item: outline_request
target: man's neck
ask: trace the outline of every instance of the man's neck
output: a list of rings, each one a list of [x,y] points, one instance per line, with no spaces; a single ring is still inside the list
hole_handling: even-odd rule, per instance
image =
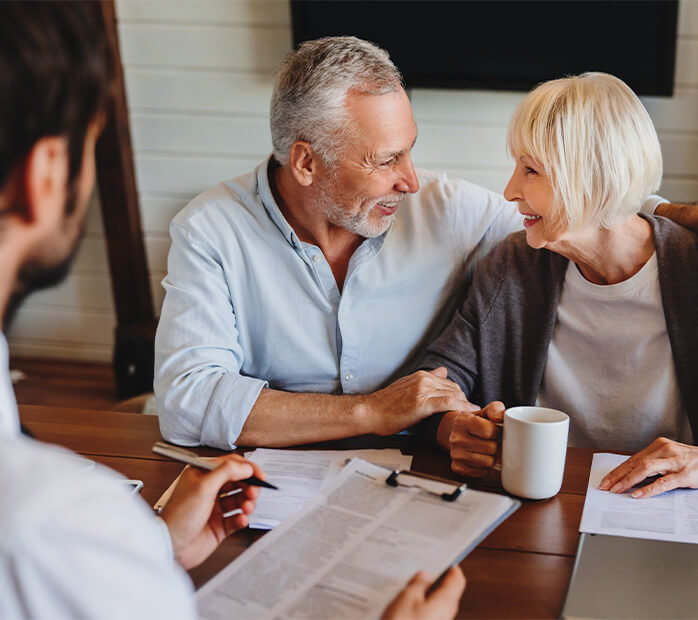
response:
[[[273,196],[280,210],[301,241],[318,246],[331,267],[339,289],[342,290],[351,257],[364,240],[364,238],[329,222],[325,214],[317,212],[305,193],[306,189],[295,182],[286,167],[278,165],[269,169],[269,181]]]

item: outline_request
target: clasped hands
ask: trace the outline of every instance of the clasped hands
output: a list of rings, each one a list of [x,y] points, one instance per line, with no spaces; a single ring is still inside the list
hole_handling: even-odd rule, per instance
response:
[[[636,489],[631,493],[633,498],[648,498],[676,488],[698,488],[698,447],[688,445],[662,437],[657,439],[609,473],[602,481],[598,488],[616,493],[624,493],[647,478],[658,475],[657,479],[643,488]],[[472,403],[470,412],[452,411],[446,413],[438,429],[437,442],[450,453],[452,471],[466,477],[483,477],[492,470],[499,449],[501,429],[498,425],[503,421],[505,408],[502,402],[494,401],[481,409]]]

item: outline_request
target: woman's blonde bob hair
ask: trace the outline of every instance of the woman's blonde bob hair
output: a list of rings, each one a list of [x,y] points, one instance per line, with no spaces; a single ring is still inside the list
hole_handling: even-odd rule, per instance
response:
[[[561,225],[572,230],[588,226],[609,227],[613,221],[637,213],[648,196],[657,191],[661,183],[663,163],[658,138],[649,114],[633,91],[620,79],[606,73],[586,73],[581,75],[549,81],[537,86],[518,106],[510,123],[507,139],[508,148],[515,160],[524,155],[539,163],[550,178],[554,190],[556,211]]]

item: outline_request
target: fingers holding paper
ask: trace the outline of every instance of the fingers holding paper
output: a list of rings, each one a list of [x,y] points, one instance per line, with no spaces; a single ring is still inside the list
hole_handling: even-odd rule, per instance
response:
[[[454,472],[467,477],[481,477],[487,475],[494,467],[501,437],[501,431],[499,426],[503,420],[505,408],[502,402],[494,401],[483,408],[472,412],[449,412],[443,419],[438,431],[437,439],[440,444],[449,451],[451,458],[451,465]]]
[[[264,480],[264,474],[258,466],[237,455],[228,455],[214,460],[221,464],[214,470],[207,473],[193,467],[185,469],[171,497],[161,514],[170,531],[175,557],[183,567],[190,568],[199,564],[208,557],[229,534],[248,525],[248,515],[254,510],[259,488],[238,482],[253,475]]]
[[[615,493],[623,493],[650,477],[660,475],[655,481],[641,488],[634,489],[631,494],[635,498],[648,498],[676,488],[698,488],[698,447],[686,445],[666,438],[658,438],[647,447],[634,455],[612,471],[603,479],[599,487],[602,490],[608,490]]]
[[[466,581],[460,567],[451,567],[438,585],[430,591],[434,582],[427,573],[420,571],[413,577],[402,592],[391,602],[382,615],[382,620],[442,620],[454,618],[458,610],[460,600],[466,585]]]

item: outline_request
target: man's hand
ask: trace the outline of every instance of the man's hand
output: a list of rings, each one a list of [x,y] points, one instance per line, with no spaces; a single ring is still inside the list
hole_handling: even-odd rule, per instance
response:
[[[495,463],[500,441],[501,432],[498,424],[503,422],[505,408],[502,402],[494,401],[482,409],[469,412],[448,412],[444,417],[437,432],[437,441],[441,446],[449,451],[451,458],[451,465],[454,472],[467,477],[481,477],[487,475]]]
[[[632,491],[633,498],[651,497],[676,488],[698,488],[698,447],[686,445],[666,438],[658,438],[647,447],[634,455],[607,475],[602,481],[599,490],[609,490],[615,493],[623,493],[649,476],[660,475],[658,479],[644,487]]]
[[[441,367],[430,371],[419,371],[397,380],[388,386],[365,397],[364,421],[368,432],[383,436],[397,433],[417,423],[435,413],[450,410],[467,411],[470,405],[459,386],[446,378],[447,370]]]
[[[454,618],[458,610],[459,602],[465,588],[466,582],[460,567],[451,567],[440,584],[433,591],[427,592],[434,581],[424,572],[420,571],[413,577],[403,591],[391,602],[382,615],[382,620],[446,620]]]
[[[654,214],[665,217],[684,227],[698,234],[698,203],[689,204],[675,203],[662,203],[656,207]]]
[[[247,516],[253,511],[259,491],[258,487],[234,483],[254,475],[264,480],[264,475],[259,467],[237,455],[228,455],[215,460],[221,464],[213,471],[205,472],[189,467],[185,469],[170,499],[163,510],[161,516],[169,528],[175,556],[178,562],[186,569],[196,566],[205,560],[228,535],[248,524]],[[241,510],[240,514],[226,517],[222,515],[237,509]],[[219,497],[238,489],[237,493]]]

